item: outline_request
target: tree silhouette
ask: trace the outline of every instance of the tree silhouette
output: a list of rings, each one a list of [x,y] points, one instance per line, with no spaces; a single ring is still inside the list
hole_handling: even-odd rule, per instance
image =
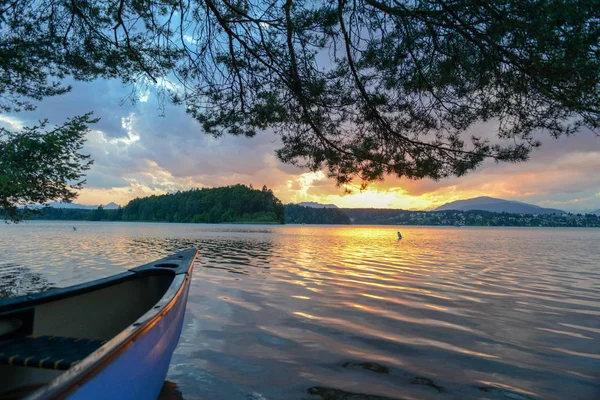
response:
[[[89,130],[88,125],[97,121],[88,114],[71,119],[62,125],[46,131],[47,121],[43,121],[37,126],[24,128],[19,132],[13,132],[0,127],[0,212],[4,211],[5,217],[15,222],[39,210],[27,208],[22,209],[18,207],[33,204],[42,204],[50,200],[69,202],[76,196],[76,190],[80,189],[85,182],[82,178],[92,163],[88,156],[80,153],[85,135]]]
[[[364,184],[391,174],[416,179],[464,175],[489,158],[499,161],[526,161],[531,150],[540,145],[534,134],[542,131],[554,137],[575,133],[583,127],[598,129],[600,121],[600,9],[596,1],[554,0],[448,0],[337,0],[332,2],[199,0],[25,1],[0,1],[0,94],[4,111],[33,106],[27,101],[64,93],[70,88],[59,83],[67,75],[83,81],[99,77],[120,79],[132,87],[131,97],[146,87],[158,89],[162,100],[182,104],[204,131],[215,136],[226,134],[251,136],[269,127],[281,137],[282,146],[277,152],[280,161],[324,170],[341,185],[358,177]],[[478,122],[495,122],[497,140],[469,135],[469,131]]]

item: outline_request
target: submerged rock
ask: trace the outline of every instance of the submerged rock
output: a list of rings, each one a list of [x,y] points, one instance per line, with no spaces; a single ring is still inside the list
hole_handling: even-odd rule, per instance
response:
[[[477,386],[478,389],[487,393],[491,393],[503,395],[505,397],[516,400],[535,400],[535,397],[534,397],[502,388],[491,386]]]
[[[435,384],[432,380],[424,377],[416,377],[409,382],[412,384],[416,384],[423,385],[431,387],[435,389],[439,392],[441,393],[445,391],[443,387]]]
[[[373,372],[385,374],[389,374],[390,372],[389,368],[375,363],[367,362],[344,362],[341,366],[345,368],[348,367],[354,366],[361,367],[364,369],[369,370]]]
[[[398,398],[393,398],[382,396],[365,394],[361,393],[357,393],[349,392],[338,389],[315,386],[310,388],[307,390],[308,394],[313,395],[319,396],[323,400],[403,400]]]

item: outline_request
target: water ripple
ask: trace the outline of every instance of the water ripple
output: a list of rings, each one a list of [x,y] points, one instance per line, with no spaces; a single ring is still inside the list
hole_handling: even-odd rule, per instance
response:
[[[425,399],[449,398],[472,399],[600,399],[600,247],[600,231],[591,229],[437,228],[402,227],[403,241],[396,240],[396,227],[346,227],[101,223],[78,222],[77,233],[65,222],[29,222],[0,227],[0,297],[7,297],[75,284],[110,275],[184,248],[198,247],[199,253],[190,292],[184,329],[163,390],[163,398],[280,400],[285,399]]]

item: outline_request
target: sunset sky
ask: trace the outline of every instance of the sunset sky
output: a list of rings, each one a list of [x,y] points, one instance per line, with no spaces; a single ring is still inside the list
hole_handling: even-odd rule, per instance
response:
[[[102,119],[88,136],[85,150],[96,161],[87,177],[87,185],[75,202],[89,205],[113,202],[124,205],[133,198],[199,187],[212,187],[243,183],[259,188],[266,184],[284,203],[308,201],[334,204],[340,207],[357,207],[429,209],[450,201],[485,195],[571,211],[600,209],[600,139],[590,131],[583,131],[574,137],[555,139],[540,135],[543,145],[532,156],[530,162],[519,164],[497,164],[488,161],[478,170],[465,176],[436,182],[429,180],[413,181],[391,177],[370,185],[366,191],[359,192],[360,181],[349,195],[322,172],[313,173],[280,163],[273,153],[280,145],[278,137],[267,131],[254,138],[228,136],[216,139],[203,133],[200,125],[185,114],[183,107],[167,107],[162,117],[154,92],[141,93],[140,101],[133,105],[125,99],[129,90],[118,82],[101,80],[89,83],[75,83],[72,93],[42,101],[36,111],[13,114],[0,114],[0,125],[12,130],[47,117],[52,124],[60,123],[70,116],[92,111]],[[475,126],[472,132],[487,135],[493,132],[493,124]]]

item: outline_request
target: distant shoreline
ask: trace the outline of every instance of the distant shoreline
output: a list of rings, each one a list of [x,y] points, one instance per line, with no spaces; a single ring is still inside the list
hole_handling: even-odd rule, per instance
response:
[[[93,223],[97,222],[108,223],[143,223],[180,224],[187,224],[210,225],[225,225],[229,224],[244,225],[285,225],[277,222],[221,222],[217,223],[197,222],[186,222],[164,221],[144,221],[122,220],[94,220],[94,221],[83,219],[57,219],[35,218],[28,218],[19,222],[19,224],[33,221],[56,222],[85,223]]]
[[[180,222],[158,221],[126,221],[120,220],[114,221],[106,220],[94,221],[84,220],[62,219],[29,218],[20,222],[21,223],[36,221],[54,222],[85,223],[99,222],[106,223],[118,223],[167,224],[181,224],[212,225],[260,225],[281,226],[285,225],[290,226],[351,226],[355,227],[362,226],[370,226],[393,227],[398,229],[416,227],[431,227],[455,229],[466,228],[537,228],[541,229],[548,228],[579,228],[598,229],[600,226],[579,226],[575,225],[547,226],[499,225],[464,225],[458,226],[450,225],[418,224],[402,225],[386,223],[356,223],[346,224],[324,223],[284,223],[284,224],[273,222],[227,222],[217,223],[195,222]]]

